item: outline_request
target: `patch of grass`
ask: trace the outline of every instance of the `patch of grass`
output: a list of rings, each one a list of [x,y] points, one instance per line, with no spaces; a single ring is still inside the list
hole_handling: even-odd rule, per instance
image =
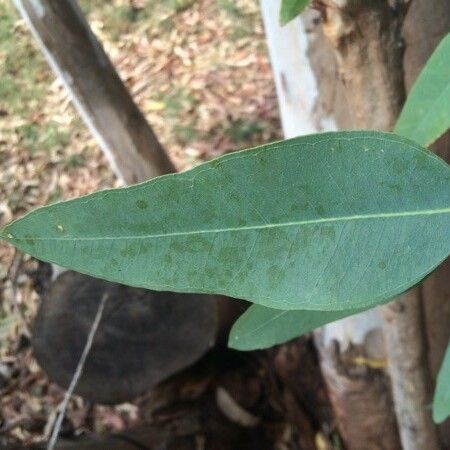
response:
[[[2,43],[6,40],[12,38],[12,32],[16,18],[12,15],[10,11],[11,7],[9,7],[5,1],[0,4],[0,39]]]
[[[36,124],[32,123],[28,123],[17,128],[17,132],[20,138],[22,145],[28,149],[34,151],[38,149],[39,132],[39,128]]]
[[[240,8],[233,0],[218,0],[217,5],[218,10],[226,13],[232,20],[232,26],[228,36],[231,41],[235,41],[252,35],[254,31],[256,22],[259,21],[259,16],[252,11],[249,11],[245,8]]]
[[[183,89],[177,89],[168,93],[157,96],[157,101],[162,102],[165,106],[163,110],[163,113],[168,123],[170,123],[175,137],[178,143],[185,145],[195,140],[198,136],[196,125],[197,117],[194,112],[199,103],[197,99],[187,91]]]
[[[0,104],[11,114],[23,114],[30,109],[28,103],[33,100],[38,104],[43,98],[45,93],[41,82],[51,75],[44,60],[34,45],[27,29],[18,27],[17,23],[19,18],[14,8],[10,2],[0,2],[0,59],[2,63],[0,67]]]
[[[197,130],[193,124],[181,125],[176,124],[172,127],[177,141],[182,145],[186,145],[194,141],[198,136]]]
[[[238,23],[238,24],[234,25],[232,32],[230,36],[230,39],[234,41],[237,40],[250,36],[253,32],[253,29],[247,26],[243,26]]]
[[[65,162],[65,167],[68,168],[76,168],[81,167],[85,165],[85,156],[81,154],[73,154],[69,156]]]
[[[166,2],[168,6],[173,12],[174,13],[180,13],[188,9],[193,6],[196,2],[198,0],[170,0]]]
[[[177,89],[164,94],[160,94],[157,99],[165,104],[165,114],[169,117],[180,117],[181,112],[185,112],[192,111],[198,104],[198,100],[192,95],[187,91],[183,89]]]
[[[258,135],[259,135],[267,128],[267,124],[262,121],[257,120],[255,121],[246,121],[242,119],[238,119],[232,121],[229,126],[225,131],[225,133],[233,142],[237,144],[241,144],[246,142],[251,141]]]
[[[15,109],[17,109],[19,105],[20,99],[20,92],[19,88],[12,78],[2,73],[0,80],[0,101],[4,106],[6,110],[6,105],[11,106]]]
[[[48,151],[56,147],[64,147],[70,142],[70,133],[61,125],[52,121],[40,123],[30,120],[30,117],[41,116],[42,105],[46,100],[47,89],[54,77],[43,56],[35,44],[29,30],[19,22],[19,17],[11,2],[0,2],[0,61],[0,106],[9,117],[19,119],[24,125],[18,126],[15,130],[23,147],[32,152],[43,150]]]
[[[70,133],[51,121],[50,123],[44,125],[40,125],[33,123],[28,123],[17,128],[17,132],[21,140],[23,146],[32,152],[40,150],[44,150],[48,151],[56,147],[65,147],[70,141]]]
[[[48,149],[56,147],[64,147],[68,145],[71,137],[70,132],[64,129],[55,123],[51,122],[45,128],[45,130],[41,139],[44,148]]]
[[[170,22],[170,16],[181,13],[194,5],[197,0],[168,0],[164,1],[156,0],[147,0],[141,7],[136,7],[132,3],[116,5],[114,2],[106,2],[103,0],[81,0],[80,5],[83,10],[88,16],[93,15],[103,23],[103,31],[109,34],[110,38],[114,41],[118,41],[121,35],[133,31],[133,27],[137,24],[147,22],[155,27],[162,26],[162,31],[171,31]],[[169,24],[165,24],[168,20]]]
[[[109,34],[111,40],[118,41],[121,35],[130,31],[130,27],[137,22],[145,18],[147,14],[146,8],[136,8],[131,3],[127,5],[126,4],[116,5],[112,2],[106,2],[103,0],[80,0],[80,6],[85,14],[91,19],[91,15],[95,15],[95,18],[102,22],[104,31]]]
[[[218,0],[218,7],[229,15],[234,18],[242,15],[242,13],[238,6],[236,5],[234,1],[228,0]]]

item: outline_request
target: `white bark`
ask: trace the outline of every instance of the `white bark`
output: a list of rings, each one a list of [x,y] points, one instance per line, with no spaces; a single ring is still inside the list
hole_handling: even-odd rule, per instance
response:
[[[280,1],[275,0],[261,0],[261,7],[267,40],[278,99],[281,121],[285,138],[314,133],[318,131],[336,131],[336,124],[332,118],[324,117],[315,117],[314,109],[318,95],[318,89],[314,73],[311,67],[307,53],[308,49],[308,40],[303,22],[298,19],[292,21],[286,26],[280,26],[279,19]]]

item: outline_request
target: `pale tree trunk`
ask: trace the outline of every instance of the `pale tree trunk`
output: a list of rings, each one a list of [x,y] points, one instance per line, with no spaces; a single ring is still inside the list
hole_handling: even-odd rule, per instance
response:
[[[135,104],[107,56],[102,46],[93,34],[78,5],[75,0],[14,0],[15,5],[31,30],[53,70],[64,84],[76,108],[109,159],[118,178],[127,183],[142,181],[158,175],[173,172],[174,168],[142,113]]]
[[[287,27],[300,43],[309,40],[309,51],[307,56],[289,41],[282,39],[290,33],[279,29],[276,10],[278,6],[262,0],[266,28],[280,103],[281,116],[284,124],[295,124],[295,118],[309,113],[309,122],[319,130],[333,129],[334,125],[327,117],[333,115],[339,128],[362,128],[392,130],[405,97],[403,58],[404,49],[401,34],[409,2],[389,2],[384,0],[352,1],[317,1],[312,3],[321,13],[322,27],[316,26],[318,17],[306,12],[302,26],[297,19]],[[401,448],[396,428],[396,417],[402,446],[405,450],[434,449],[440,448],[435,427],[431,420],[428,405],[431,400],[431,386],[427,363],[427,348],[420,288],[409,292],[398,301],[382,309],[385,323],[375,310],[327,326],[316,335],[322,367],[343,439],[349,449]],[[429,353],[434,375],[448,339],[448,320],[440,319],[439,332],[427,331],[429,342],[438,341],[439,350]],[[442,298],[449,294],[444,279],[434,276],[424,284],[423,291],[432,290],[435,304],[442,304]],[[300,86],[311,86],[310,71],[305,66],[312,70],[317,86],[296,102],[297,112],[292,106],[286,107],[292,100],[288,95]],[[421,24],[417,14],[411,21],[411,30],[416,30],[418,21],[422,29],[419,40],[426,40],[430,29],[437,30],[427,21]],[[448,3],[435,0],[438,5],[435,12],[441,16],[449,13]],[[415,76],[431,52],[433,45],[428,45],[416,69]],[[424,307],[430,320],[436,320],[436,307],[429,305]],[[417,0],[416,3],[423,3],[422,14],[427,15],[431,9],[428,1]],[[390,378],[382,367],[386,356],[389,362]],[[445,25],[440,27],[435,43],[446,29]],[[390,392],[391,384],[395,403],[395,416]],[[305,126],[298,126],[296,134],[303,134]],[[410,57],[417,52],[411,42]],[[295,71],[295,66],[303,65],[302,72]],[[446,24],[445,19],[439,18],[437,22]],[[383,345],[382,325],[386,344]],[[287,113],[295,117],[286,118]]]
[[[286,26],[279,26],[279,16],[281,1],[261,0],[261,7],[267,41],[277,93],[282,128],[285,138],[290,138],[301,135],[313,133],[320,129],[335,130],[336,126],[332,118],[327,118],[322,114],[315,114],[316,103],[318,94],[317,82],[307,54],[308,46],[308,39],[303,22],[297,19],[291,22]]]

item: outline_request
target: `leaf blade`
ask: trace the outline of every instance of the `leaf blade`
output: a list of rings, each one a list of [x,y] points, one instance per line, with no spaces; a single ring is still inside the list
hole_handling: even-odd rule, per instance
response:
[[[257,305],[252,305],[234,324],[230,332],[228,343],[229,347],[237,350],[248,351],[262,349],[283,343],[307,333],[326,324],[331,323],[335,321],[358,313],[366,309],[332,311],[292,310],[278,310]]]
[[[306,7],[309,3],[309,0],[282,0],[280,11],[280,25],[284,26],[292,20],[296,18]]]
[[[168,175],[131,187],[106,191],[39,209],[5,228],[1,234],[19,248],[39,258],[108,280],[158,290],[224,294],[279,309],[341,310],[374,305],[403,291],[419,281],[450,254],[448,231],[450,224],[450,169],[442,160],[407,140],[389,134],[374,132],[339,132],[301,137],[228,155],[181,174]]]
[[[450,416],[450,342],[445,353],[444,359],[437,378],[437,384],[433,401],[433,420],[437,423],[442,423],[446,418]]]
[[[450,124],[450,33],[439,44],[426,64],[413,87],[407,99],[395,128],[395,133],[409,138],[426,147],[432,143],[449,128]]]

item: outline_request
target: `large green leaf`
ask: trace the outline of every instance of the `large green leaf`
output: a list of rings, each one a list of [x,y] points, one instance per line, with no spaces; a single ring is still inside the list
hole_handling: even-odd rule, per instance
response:
[[[280,25],[285,25],[286,24],[298,16],[308,4],[310,0],[282,0],[280,12]]]
[[[450,344],[449,342],[442,366],[438,374],[437,383],[433,404],[433,418],[435,422],[440,423],[450,416]]]
[[[78,271],[121,283],[153,289],[189,292],[219,293],[280,309],[340,310],[371,306],[402,292],[420,280],[448,256],[450,249],[450,167],[441,159],[412,142],[391,134],[375,132],[337,132],[301,137],[227,155],[183,173],[163,176],[132,187],[103,191],[81,198],[40,208],[6,227],[0,235],[22,250],[34,256]]]
[[[396,133],[409,138],[425,146],[429,145],[448,129],[450,125],[450,33],[441,42],[428,61],[410,93],[396,126]]]
[[[280,344],[302,335],[328,323],[362,312],[365,309],[333,311],[291,310],[279,310],[257,305],[252,305],[234,324],[230,333],[228,343],[229,347],[239,350],[253,350],[267,348],[275,345]]]

